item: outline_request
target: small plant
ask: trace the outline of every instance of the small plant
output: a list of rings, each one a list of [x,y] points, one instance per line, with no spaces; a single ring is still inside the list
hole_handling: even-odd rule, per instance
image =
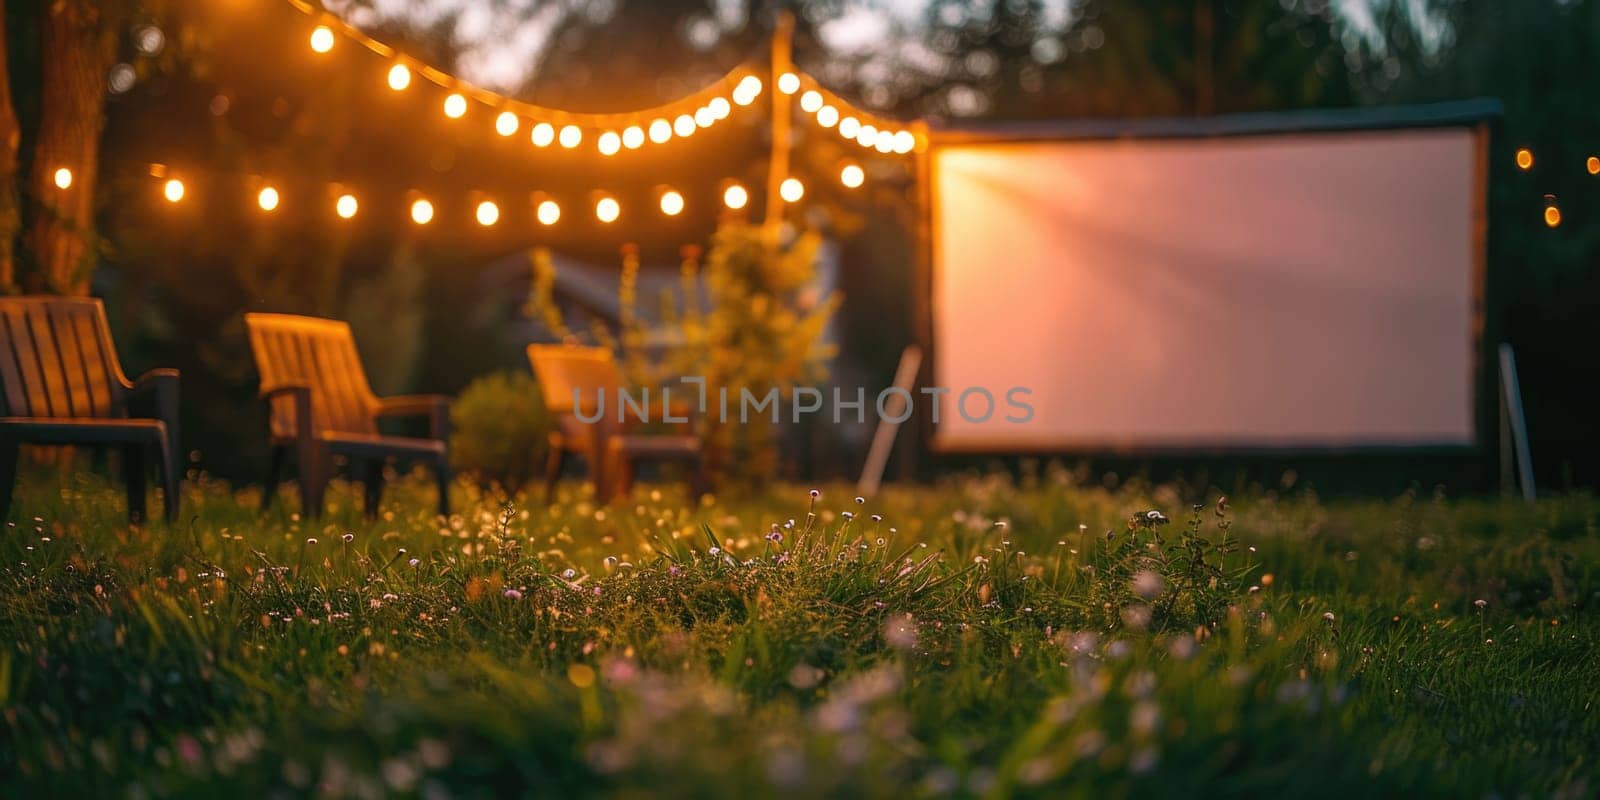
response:
[[[483,487],[498,486],[513,494],[540,473],[547,451],[550,426],[537,383],[532,376],[513,372],[502,372],[479,378],[462,391],[452,408],[451,459],[456,469],[469,475]]]

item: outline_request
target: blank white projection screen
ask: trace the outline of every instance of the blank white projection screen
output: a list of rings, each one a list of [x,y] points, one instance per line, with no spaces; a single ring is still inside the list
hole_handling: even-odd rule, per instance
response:
[[[947,451],[1179,448],[1218,449],[1465,445],[1475,443],[1473,389],[1476,355],[1478,151],[1474,130],[1453,128],[1261,135],[1204,139],[1068,141],[938,145],[932,153],[934,380],[955,393],[945,396],[933,445]],[[983,387],[997,399],[993,418],[976,423],[955,412],[952,402],[966,387]],[[1006,422],[1005,391],[1025,386],[1036,415],[1024,424]],[[976,394],[966,405],[974,419],[986,409]]]

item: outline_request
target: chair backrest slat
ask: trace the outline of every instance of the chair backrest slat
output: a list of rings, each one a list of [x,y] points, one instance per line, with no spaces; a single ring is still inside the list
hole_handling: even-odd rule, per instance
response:
[[[310,389],[314,432],[377,433],[374,415],[378,401],[371,389],[361,365],[351,329],[345,322],[296,315],[253,313],[244,315],[263,392],[286,386],[304,386]],[[292,398],[282,397],[273,401],[271,420],[272,434],[287,439],[296,433]]]
[[[574,399],[579,398],[585,416],[593,415],[600,406],[599,392],[604,391],[607,396],[605,409],[606,415],[615,415],[620,391],[628,385],[610,350],[606,348],[569,345],[528,345],[527,354],[538,381],[545,406],[551,414],[570,414],[575,412]]]
[[[126,381],[112,345],[103,305],[98,299],[49,297],[0,297],[0,379],[4,384],[5,414],[12,416],[59,418],[112,418],[125,416]]]

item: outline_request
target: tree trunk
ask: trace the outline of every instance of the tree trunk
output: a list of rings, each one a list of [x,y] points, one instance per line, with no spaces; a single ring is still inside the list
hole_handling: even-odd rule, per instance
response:
[[[100,12],[90,0],[50,0],[42,19],[42,92],[39,128],[30,183],[38,205],[28,238],[39,272],[35,288],[67,295],[85,295],[95,255],[94,200],[100,135],[104,124],[104,85],[112,60],[114,39],[102,30]],[[64,190],[57,185],[56,172],[63,167],[72,170],[71,185]]]
[[[17,240],[21,227],[20,207],[17,182],[18,153],[20,144],[20,125],[14,109],[10,86],[5,29],[4,4],[0,1],[0,293],[10,294],[16,291],[15,259]]]

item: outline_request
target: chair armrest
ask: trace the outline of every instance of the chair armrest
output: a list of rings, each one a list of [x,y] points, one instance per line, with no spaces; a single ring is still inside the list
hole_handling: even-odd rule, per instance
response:
[[[178,370],[169,368],[161,368],[147,371],[129,385],[129,412],[137,410],[141,414],[163,421],[167,428],[168,446],[173,449],[172,458],[179,458],[180,454],[176,452],[179,441],[179,402],[180,374]]]
[[[448,439],[450,434],[449,423],[450,397],[443,395],[404,395],[380,399],[375,416],[382,417],[427,416],[430,422],[430,435],[437,439]]]
[[[308,446],[312,439],[312,424],[311,391],[307,385],[281,385],[260,391],[259,398],[270,406],[272,401],[281,397],[289,397],[293,398],[296,436],[302,447]]]

